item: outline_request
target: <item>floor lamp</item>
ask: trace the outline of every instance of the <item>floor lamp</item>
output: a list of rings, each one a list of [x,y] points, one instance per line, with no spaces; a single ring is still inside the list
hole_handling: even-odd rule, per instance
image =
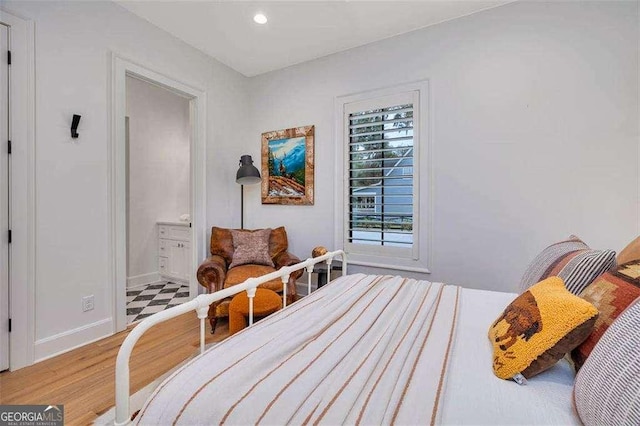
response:
[[[261,176],[259,171],[253,164],[252,157],[249,155],[242,155],[240,159],[239,166],[236,176],[236,183],[241,184],[241,229],[244,229],[244,184],[256,184],[261,182]]]

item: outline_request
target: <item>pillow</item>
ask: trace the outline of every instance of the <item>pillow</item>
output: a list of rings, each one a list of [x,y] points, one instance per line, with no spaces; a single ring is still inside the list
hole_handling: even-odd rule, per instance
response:
[[[233,244],[233,238],[231,233],[231,229],[225,228],[212,227],[211,234],[210,253],[213,255],[218,255],[224,258],[228,265],[232,262],[234,249]],[[280,254],[288,250],[288,240],[285,228],[281,226],[272,230],[269,242],[269,251],[270,257],[274,259]],[[252,232],[254,231],[240,230],[244,232]]]
[[[582,422],[586,425],[640,425],[640,357],[637,352],[640,347],[640,300],[636,299],[610,326],[596,345],[576,377],[574,389],[574,399],[576,410]]]
[[[637,237],[624,248],[619,254],[617,258],[617,263],[620,264],[626,263],[631,261],[640,259],[640,237]]]
[[[616,318],[636,299],[640,296],[640,259],[619,266],[614,270],[604,274],[587,287],[580,296],[592,304],[600,311],[600,315],[595,325],[593,333],[577,348],[571,354],[577,371],[584,364],[596,344]]]
[[[269,254],[269,238],[272,230],[268,228],[263,230],[251,231],[230,230],[233,238],[233,242],[234,250],[231,264],[229,265],[229,269],[239,265],[250,264],[265,265],[274,267],[274,264]]]
[[[579,238],[573,235],[566,240],[550,245],[539,254],[529,266],[524,274],[520,284],[520,290],[524,291],[534,284],[551,276],[558,276],[563,279],[568,290],[577,296],[598,276],[615,266],[615,252],[611,250],[592,250]]]
[[[493,324],[489,331],[489,338],[493,346],[493,367],[495,375],[503,379],[513,378],[518,381],[519,375],[530,378],[552,366],[567,353],[580,344],[591,332],[598,314],[597,309],[586,301],[572,294],[566,289],[562,279],[558,277],[551,277],[533,286],[516,298]]]

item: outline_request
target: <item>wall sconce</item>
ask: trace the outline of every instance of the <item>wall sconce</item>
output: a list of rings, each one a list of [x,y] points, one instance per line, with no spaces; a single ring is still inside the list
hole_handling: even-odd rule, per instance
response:
[[[71,137],[74,138],[78,138],[79,134],[78,135],[77,130],[81,117],[82,116],[74,114],[73,117],[71,127]]]

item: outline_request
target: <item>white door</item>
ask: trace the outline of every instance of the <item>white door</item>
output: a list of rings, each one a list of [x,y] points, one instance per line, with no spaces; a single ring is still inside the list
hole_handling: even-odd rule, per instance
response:
[[[182,243],[177,241],[169,241],[168,247],[169,253],[168,257],[167,274],[172,277],[176,278],[180,278],[184,267],[183,264],[183,252]]]
[[[9,99],[8,80],[8,28],[0,23],[0,153],[0,371],[4,370],[9,368],[9,293],[8,256],[9,252],[8,231],[9,220],[8,215],[8,180],[9,176],[8,169],[9,164],[7,144],[9,139],[8,116]]]

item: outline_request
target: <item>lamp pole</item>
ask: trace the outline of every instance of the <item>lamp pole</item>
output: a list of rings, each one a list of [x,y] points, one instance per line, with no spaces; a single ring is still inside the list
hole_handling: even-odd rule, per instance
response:
[[[240,229],[244,229],[244,186],[242,183],[241,186],[241,225]]]

